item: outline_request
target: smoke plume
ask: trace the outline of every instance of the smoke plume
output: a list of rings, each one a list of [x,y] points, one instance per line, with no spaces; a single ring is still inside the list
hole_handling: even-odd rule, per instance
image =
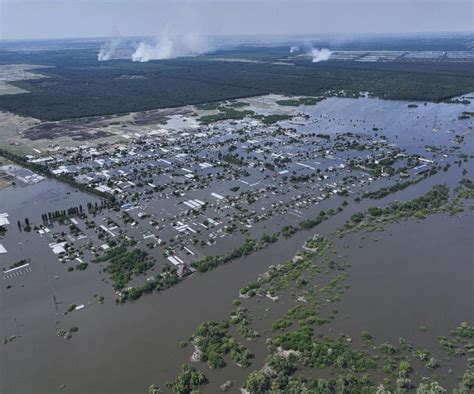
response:
[[[206,53],[212,50],[212,47],[207,37],[195,32],[182,34],[176,34],[172,35],[165,31],[153,44],[145,41],[140,42],[132,56],[132,60],[136,62],[146,62],[153,60],[169,59],[178,57],[195,56]]]
[[[121,42],[121,38],[117,38],[107,42],[103,44],[98,54],[98,61],[107,61],[111,59],[115,54]]]
[[[320,49],[316,48],[311,50],[310,55],[311,57],[312,55],[312,62],[314,63],[328,60],[330,57],[332,53],[329,49],[325,48]]]
[[[299,51],[299,46],[291,46],[290,49],[290,53],[294,53]]]

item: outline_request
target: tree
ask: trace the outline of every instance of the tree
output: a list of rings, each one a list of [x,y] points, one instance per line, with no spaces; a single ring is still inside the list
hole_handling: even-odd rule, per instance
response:
[[[356,212],[358,213],[354,213],[351,217],[351,220],[356,223],[361,223],[364,218],[364,214],[360,212]]]
[[[406,372],[410,372],[411,370],[411,366],[409,362],[405,360],[401,360],[400,363],[399,367],[400,371]]]
[[[458,389],[455,389],[454,392],[456,394],[468,394],[473,392],[474,388],[474,372],[472,372],[468,369],[464,374],[459,384],[459,385]]]
[[[155,384],[151,384],[148,389],[149,394],[158,394],[162,392],[161,388],[160,388],[156,385]]]
[[[206,384],[208,381],[204,373],[191,366],[187,364],[183,364],[181,368],[181,372],[178,376],[175,381],[169,382],[166,383],[167,387],[171,388],[174,393],[181,394],[188,394],[197,389],[202,385]]]
[[[269,378],[261,371],[254,371],[249,374],[246,382],[245,387],[251,394],[258,394],[267,392],[270,386]]]
[[[446,393],[446,389],[443,388],[438,382],[434,381],[430,383],[426,382],[421,382],[416,391],[417,394],[439,394]]]
[[[213,351],[211,351],[208,356],[208,360],[207,362],[210,368],[212,369],[216,369],[225,367],[226,364],[224,360],[217,352]]]

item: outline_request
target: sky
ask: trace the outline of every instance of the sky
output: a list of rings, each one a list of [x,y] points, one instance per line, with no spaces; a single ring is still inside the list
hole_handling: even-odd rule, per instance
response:
[[[473,31],[473,0],[468,0],[0,0],[0,39],[23,39],[104,37],[129,36],[157,36],[165,29],[171,29],[178,34],[194,30],[206,35],[233,35],[264,34],[277,35],[310,34],[390,33],[463,32]]]

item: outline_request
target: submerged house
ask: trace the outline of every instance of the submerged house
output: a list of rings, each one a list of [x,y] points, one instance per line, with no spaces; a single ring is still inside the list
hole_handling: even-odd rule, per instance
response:
[[[194,272],[194,268],[193,270],[189,265],[185,264],[179,264],[176,272],[178,277],[181,278],[182,278]]]

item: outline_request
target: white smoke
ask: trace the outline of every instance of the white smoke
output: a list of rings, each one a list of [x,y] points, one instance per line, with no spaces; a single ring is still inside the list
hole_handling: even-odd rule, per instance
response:
[[[121,42],[121,38],[117,38],[107,42],[103,44],[98,54],[98,61],[107,61],[111,59],[115,54]]]
[[[299,51],[299,46],[291,46],[290,49],[290,53],[294,53]]]
[[[132,55],[132,60],[135,62],[147,62],[151,60],[155,60],[170,59],[179,57],[196,56],[206,53],[212,50],[212,47],[207,38],[197,32],[171,35],[166,30],[154,43],[150,43],[143,41],[139,43],[135,51]]]
[[[329,49],[325,48],[320,49],[316,48],[310,51],[310,55],[312,58],[312,62],[314,63],[328,60],[330,57],[332,53]]]

